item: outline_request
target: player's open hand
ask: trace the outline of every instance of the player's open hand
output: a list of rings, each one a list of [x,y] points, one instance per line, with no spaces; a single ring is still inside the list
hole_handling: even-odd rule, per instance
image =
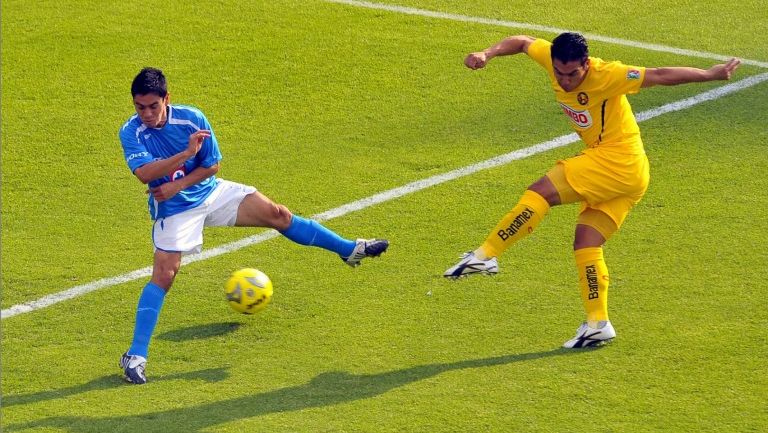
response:
[[[203,141],[207,138],[211,136],[210,130],[199,130],[190,135],[189,140],[187,151],[191,153],[191,155],[196,155],[199,151],[202,145]]]
[[[718,80],[729,80],[733,72],[737,69],[741,62],[738,58],[731,58],[728,62],[724,64],[720,64],[713,66],[709,69],[709,73],[712,74],[713,79]]]
[[[488,60],[487,56],[485,52],[475,52],[471,53],[465,58],[464,63],[467,67],[474,70],[482,68],[487,64]]]

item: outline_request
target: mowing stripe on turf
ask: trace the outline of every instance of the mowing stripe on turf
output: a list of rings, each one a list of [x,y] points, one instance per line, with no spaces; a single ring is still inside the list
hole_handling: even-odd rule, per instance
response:
[[[504,154],[467,166],[420,180],[367,197],[312,216],[314,220],[322,221],[329,220],[416,192],[421,190],[484,170],[500,166],[576,142],[580,139],[574,132],[525,148]],[[151,275],[152,267],[146,267],[119,276],[102,279],[52,294],[30,302],[16,305],[1,311],[0,316],[3,319],[36,310],[104,288],[146,277]],[[735,92],[751,87],[768,80],[768,73],[763,73],[701,93],[692,97],[660,106],[637,114],[636,119],[640,122],[668,113],[683,110],[704,102],[714,100]],[[267,231],[262,233],[206,250],[201,253],[184,257],[183,265],[207,259],[231,252],[277,237],[279,233],[275,231]]]
[[[370,9],[383,10],[397,13],[481,24],[558,34],[569,31],[578,31],[574,29],[564,29],[541,25],[519,22],[501,20],[447,13],[401,6],[382,4],[372,2],[349,0],[325,0],[326,2],[342,4]],[[666,52],[685,56],[705,58],[728,62],[732,56],[727,56],[714,53],[697,51],[656,44],[640,42],[587,33],[582,33],[588,40],[592,40],[644,49],[652,51]],[[768,68],[768,62],[748,59],[741,59],[743,64]]]

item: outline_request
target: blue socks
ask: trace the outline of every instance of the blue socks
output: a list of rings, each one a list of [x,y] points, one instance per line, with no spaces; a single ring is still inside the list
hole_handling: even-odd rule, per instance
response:
[[[144,288],[138,302],[133,340],[130,348],[127,354],[134,355],[138,355],[147,358],[148,346],[162,307],[166,291],[152,282],[148,282]]]
[[[332,251],[343,257],[347,257],[352,254],[356,244],[355,241],[347,240],[315,221],[293,215],[291,224],[286,230],[281,232],[282,235],[295,242],[302,245],[315,246]]]

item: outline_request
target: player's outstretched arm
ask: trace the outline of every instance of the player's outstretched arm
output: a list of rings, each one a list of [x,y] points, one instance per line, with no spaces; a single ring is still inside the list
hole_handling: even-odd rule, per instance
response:
[[[719,80],[729,80],[732,74],[738,67],[740,63],[740,59],[732,58],[727,63],[715,65],[706,70],[697,68],[685,67],[675,67],[647,68],[642,87],[650,87],[656,85],[672,85]]]
[[[482,51],[471,53],[465,58],[464,63],[469,68],[474,70],[482,68],[493,58],[499,56],[518,54],[523,52],[527,52],[528,46],[536,39],[529,36],[521,35],[517,35],[506,38],[498,43]]]

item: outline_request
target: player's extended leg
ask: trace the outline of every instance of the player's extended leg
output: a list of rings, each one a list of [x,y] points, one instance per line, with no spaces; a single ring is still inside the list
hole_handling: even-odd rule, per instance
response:
[[[275,203],[264,195],[258,192],[253,192],[245,197],[238,207],[236,225],[242,226],[272,227],[289,239],[301,245],[314,246],[334,252],[340,256],[344,262],[353,267],[359,265],[361,260],[366,257],[377,257],[387,250],[389,241],[380,239],[359,239],[354,241],[343,238],[318,222],[300,217],[291,213],[284,205]]]
[[[582,300],[588,319],[578,329],[575,337],[565,343],[564,348],[579,348],[599,346],[614,338],[616,333],[608,318],[607,304],[608,300],[609,276],[608,270],[604,260],[602,246],[618,228],[616,224],[608,215],[601,211],[587,207],[580,214],[574,237],[574,252],[579,279]]]
[[[496,257],[512,245],[532,232],[544,218],[551,206],[579,201],[580,197],[567,183],[559,163],[544,176],[530,186],[524,193],[515,207],[500,220],[480,247],[474,251],[463,254],[461,261],[446,271],[443,275],[448,278],[455,278],[478,273],[494,274],[498,272],[498,263]]]
[[[132,344],[126,353],[122,356],[119,364],[124,372],[124,379],[130,383],[141,384],[146,382],[145,370],[148,354],[148,347],[160,314],[166,293],[170,288],[181,264],[181,253],[156,250],[154,260],[152,278],[143,289],[138,302]]]
[[[528,188],[523,194],[516,206],[500,220],[480,247],[475,251],[475,255],[481,258],[497,257],[512,245],[533,232],[549,211],[550,207],[560,204],[560,197],[553,183],[548,177],[544,176]]]

